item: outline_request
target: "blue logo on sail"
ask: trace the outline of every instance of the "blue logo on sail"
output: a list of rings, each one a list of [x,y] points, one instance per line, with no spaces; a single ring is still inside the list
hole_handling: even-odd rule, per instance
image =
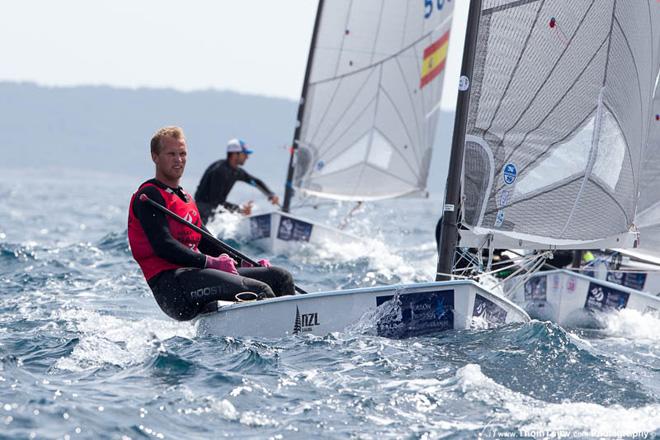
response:
[[[517,169],[515,165],[511,163],[509,163],[505,165],[503,173],[504,181],[506,184],[510,185],[514,183],[516,179],[517,175]]]

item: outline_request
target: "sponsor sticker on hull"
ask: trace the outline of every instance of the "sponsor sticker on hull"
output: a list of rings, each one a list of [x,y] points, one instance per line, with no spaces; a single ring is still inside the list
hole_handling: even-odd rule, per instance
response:
[[[454,329],[454,291],[449,289],[444,291],[430,292],[404,293],[396,296],[392,295],[379,296],[375,299],[377,306],[382,306],[391,301],[391,307],[378,321],[376,325],[378,335],[391,338],[405,338]]]
[[[318,312],[306,313],[301,314],[299,310],[298,306],[296,306],[296,312],[295,316],[293,329],[292,334],[299,334],[303,332],[309,332],[313,331],[313,328],[320,325],[319,316]]]
[[[533,278],[532,278],[525,282],[525,286],[524,295],[525,301],[538,300],[547,301],[547,276],[538,276]]]
[[[584,308],[595,310],[619,310],[626,307],[630,294],[626,292],[621,291],[593,283],[590,283]]]
[[[250,234],[252,239],[257,239],[270,237],[271,233],[271,214],[262,214],[264,215],[255,216],[250,218]]]
[[[643,290],[646,282],[647,273],[617,272],[610,271],[607,274],[606,280],[627,287],[637,290]]]
[[[313,225],[303,221],[282,216],[279,223],[277,238],[286,241],[302,241],[309,242],[313,227]]]
[[[490,300],[476,293],[473,311],[473,318],[480,318],[482,323],[486,324],[488,328],[492,326],[503,324],[506,322],[507,311],[506,310]]]

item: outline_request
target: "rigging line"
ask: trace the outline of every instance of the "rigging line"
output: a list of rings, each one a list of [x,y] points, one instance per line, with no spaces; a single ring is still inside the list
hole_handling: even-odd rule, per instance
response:
[[[535,17],[533,24],[528,33],[515,65],[514,69],[509,77],[507,84],[494,111],[488,126],[484,131],[489,132],[492,127],[493,123],[506,96],[521,63],[522,58],[528,48],[528,44],[532,34],[533,34],[540,16],[540,13],[546,0],[543,0],[540,4]],[[491,21],[492,23],[492,16]]]
[[[407,136],[410,142],[410,146],[414,156],[415,161],[417,166],[417,170],[412,167],[407,158],[404,154],[400,154],[404,161],[411,171],[416,177],[419,177],[418,170],[421,166],[421,158],[417,154],[417,149],[410,134],[407,126],[399,110],[396,106],[393,100],[389,94],[385,89],[381,88],[382,92],[385,97],[392,105],[398,118],[403,126]],[[396,151],[402,153],[402,151],[395,148]],[[385,137],[387,138],[384,133],[380,133]],[[390,141],[392,145],[396,144]]]
[[[310,82],[310,85],[314,85],[321,84],[356,74],[375,67],[388,61],[393,58],[397,57],[416,45],[424,39],[431,35],[438,30],[445,27],[451,20],[453,16],[450,16],[441,23],[415,40],[405,47],[375,63],[350,72],[324,79],[319,80],[315,82]]]
[[[576,28],[572,34],[571,37],[554,64],[538,87],[536,91],[525,107],[521,109],[519,116],[510,128],[504,131],[500,141],[497,146],[497,150],[493,156],[498,157],[499,149],[504,145],[504,141],[508,133],[515,128],[526,113],[526,112],[536,100],[541,91],[544,90],[544,87],[548,80],[554,73],[560,64],[571,45],[572,42],[577,35],[594,5],[596,0],[592,0],[591,4],[588,9],[582,17]],[[501,168],[496,171],[499,173]]]
[[[351,209],[338,226],[337,228],[342,231],[348,224],[349,219],[350,219],[355,212],[362,206],[363,202],[364,201],[358,201],[355,206]]]
[[[547,112],[545,117],[542,118],[536,126],[528,130],[525,135],[519,143],[513,147],[497,170],[495,174],[499,174],[501,171],[504,164],[508,163],[511,158],[515,153],[516,149],[525,142],[528,136],[540,128],[547,119],[551,116],[555,109],[559,106],[578,83],[589,69],[590,66],[594,60],[602,50],[607,39],[607,36],[588,61],[580,74],[566,90],[563,94]],[[557,142],[555,142],[546,148],[544,154],[553,146],[557,144]],[[498,145],[503,145],[504,141],[504,137],[503,136]],[[574,134],[571,131],[569,135]],[[576,128],[580,126],[577,124]]]
[[[511,298],[520,287],[533,276],[533,274],[539,271],[543,266],[547,265],[557,269],[546,262],[548,252],[539,255],[541,256],[536,261],[532,260],[513,273],[503,280],[499,282],[496,286],[502,285],[509,280],[513,280],[515,276],[523,271],[525,271],[516,284],[515,284],[504,294],[507,298]]]
[[[333,134],[335,130],[348,114],[345,110],[341,115],[327,131],[323,139],[319,142],[313,142],[320,133],[323,123],[326,119],[327,114],[330,110],[338,93],[339,88],[343,85],[343,79],[342,79],[333,93],[333,96],[324,113],[322,121],[318,125],[315,133],[311,139],[310,144],[319,145],[319,148],[323,150],[320,154],[324,154],[330,151],[334,145],[334,143],[327,147],[324,147],[325,143]],[[360,92],[365,90],[365,85],[375,73],[375,69],[367,75],[362,83],[358,88],[359,92],[354,95],[352,99],[345,107],[347,109],[352,108],[358,99],[362,96]],[[376,98],[374,97],[369,100],[367,104],[358,114],[361,115]],[[359,116],[348,126],[350,127],[354,125]],[[342,134],[337,139],[341,138]],[[321,159],[322,155],[318,158]]]

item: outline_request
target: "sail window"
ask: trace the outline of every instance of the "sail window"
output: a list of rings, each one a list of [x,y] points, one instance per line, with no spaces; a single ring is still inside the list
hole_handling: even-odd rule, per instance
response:
[[[588,164],[594,129],[594,118],[592,117],[587,124],[582,127],[574,136],[564,143],[553,146],[552,152],[547,156],[537,165],[529,170],[518,182],[516,186],[516,192],[520,194],[524,194],[535,191],[541,188],[566,179],[574,175],[583,173]]]
[[[318,174],[322,175],[344,170],[353,166],[363,163],[365,157],[366,157],[369,138],[369,133],[367,133],[356,142],[336,157],[331,160],[326,160],[324,166],[319,168],[317,165]]]
[[[621,171],[625,155],[626,145],[622,132],[617,122],[611,113],[606,109],[602,116],[602,122],[596,159],[593,167],[592,174],[599,178],[613,191],[615,190]]]
[[[389,167],[394,150],[392,146],[378,130],[373,130],[373,136],[372,143],[367,162],[379,168],[387,170]]]

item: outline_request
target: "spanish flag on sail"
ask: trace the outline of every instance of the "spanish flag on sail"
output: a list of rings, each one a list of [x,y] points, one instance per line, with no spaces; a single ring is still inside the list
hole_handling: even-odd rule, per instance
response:
[[[446,61],[448,46],[449,30],[436,41],[424,50],[422,66],[422,72],[420,84],[420,88],[424,87],[441,73],[444,69]]]

